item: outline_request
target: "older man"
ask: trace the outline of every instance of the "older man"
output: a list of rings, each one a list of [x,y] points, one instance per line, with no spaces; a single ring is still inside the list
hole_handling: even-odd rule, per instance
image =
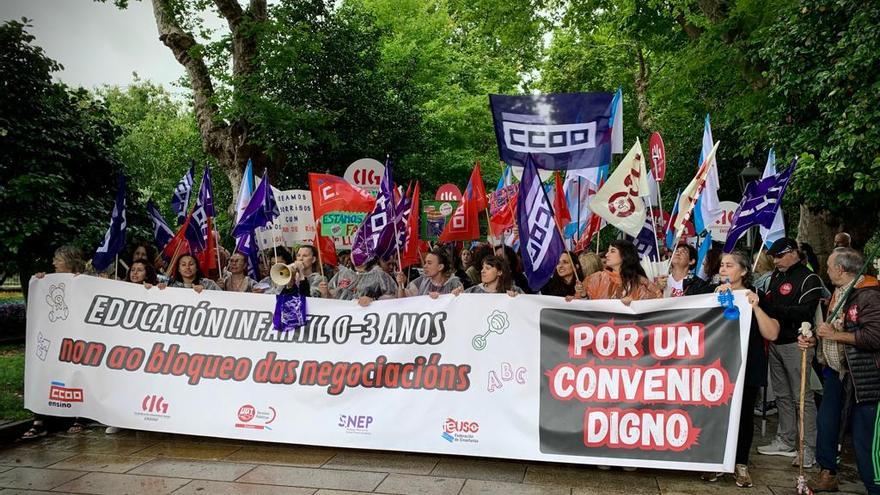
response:
[[[767,252],[773,258],[775,269],[771,275],[766,291],[761,294],[762,306],[770,317],[780,322],[780,335],[769,347],[770,381],[776,397],[779,419],[776,436],[770,444],[757,448],[759,454],[793,457],[793,466],[798,462],[796,447],[798,438],[798,400],[801,378],[801,352],[797,343],[798,330],[802,322],[812,322],[824,288],[821,278],[800,262],[797,242],[790,238],[781,238],[774,242]],[[804,411],[804,436],[806,447],[804,457],[804,468],[812,467],[815,461],[816,432],[815,427],[816,409],[814,401],[807,399]],[[807,363],[812,361],[814,351],[809,350]]]
[[[815,492],[838,491],[837,466],[837,449],[843,403],[854,403],[851,416],[853,441],[859,473],[870,495],[880,494],[877,479],[880,475],[880,440],[878,428],[877,404],[880,399],[880,284],[875,277],[867,275],[856,278],[864,262],[862,256],[855,250],[848,248],[836,248],[828,259],[827,274],[836,288],[832,301],[832,308],[850,285],[855,285],[835,320],[820,325],[817,335],[821,338],[826,364],[834,371],[825,379],[823,399],[818,417],[817,460],[822,470],[809,484]],[[799,338],[802,348],[808,348],[815,345],[816,339]]]

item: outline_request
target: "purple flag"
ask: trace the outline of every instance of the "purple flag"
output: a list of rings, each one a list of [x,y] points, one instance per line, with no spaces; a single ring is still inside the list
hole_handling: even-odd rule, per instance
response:
[[[742,200],[732,219],[732,224],[725,244],[724,253],[732,252],[736,243],[750,228],[759,225],[767,228],[771,227],[781,203],[783,195],[799,159],[795,157],[787,168],[782,172],[748,184]]]
[[[528,154],[522,175],[517,202],[517,221],[522,259],[529,286],[535,291],[546,284],[553,274],[560,257],[564,250],[564,243],[556,226],[552,207],[540,180],[534,160]]]
[[[189,244],[191,251],[193,255],[204,251],[207,247],[207,240],[201,229],[200,225],[193,215],[190,215],[189,218],[184,235]]]
[[[207,238],[207,217],[215,217],[215,212],[213,200],[213,192],[211,176],[209,166],[206,165],[203,174],[198,195],[192,217],[195,222],[196,220],[203,237]]]
[[[232,232],[232,236],[238,238],[258,228],[264,227],[280,214],[280,212],[274,197],[269,181],[267,172],[264,172],[262,179]]]
[[[167,223],[158,210],[152,200],[149,200],[147,206],[148,214],[153,223],[154,229],[154,242],[157,248],[161,253],[164,249],[174,236],[174,232],[170,228]]]
[[[394,221],[397,217],[392,176],[392,162],[388,158],[385,165],[385,169],[375,207],[366,217],[356,232],[351,251],[351,260],[355,266],[362,266],[371,260],[384,254],[390,249],[394,249]]]
[[[408,221],[412,208],[412,202],[410,197],[402,196],[400,201],[396,204],[396,215],[392,230],[397,229],[392,233],[396,234],[396,242],[392,240],[385,252],[381,255],[381,259],[386,261],[390,260],[396,256],[398,252],[402,253],[405,247],[408,236]]]
[[[657,242],[652,218],[648,214],[644,225],[638,236],[634,238],[627,236],[632,241],[638,252],[641,259],[648,258],[649,261],[655,262],[659,262],[660,258],[657,249]]]
[[[194,182],[194,162],[192,162],[190,167],[186,174],[181,179],[175,188],[171,201],[172,210],[177,214],[177,221],[178,225],[182,225],[186,219],[190,196]]]
[[[125,245],[125,238],[127,222],[126,217],[126,204],[125,197],[126,191],[125,182],[125,178],[121,173],[118,178],[118,185],[117,194],[111,216],[110,224],[103,240],[102,245],[98,247],[92,259],[92,265],[99,272],[104,270],[113,263],[117,255]]]
[[[247,269],[248,275],[253,279],[258,281],[260,280],[259,271],[259,266],[260,262],[259,257],[259,249],[254,231],[252,231],[238,238],[236,247],[236,251],[244,255],[247,261]]]
[[[284,332],[294,330],[306,324],[306,299],[303,294],[299,293],[298,288],[294,287],[293,291],[285,291],[276,295],[276,305],[273,318],[274,328]]]

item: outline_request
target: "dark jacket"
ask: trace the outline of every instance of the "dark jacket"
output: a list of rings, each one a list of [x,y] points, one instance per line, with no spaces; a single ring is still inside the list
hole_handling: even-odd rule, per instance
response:
[[[780,334],[774,344],[780,345],[793,343],[797,341],[798,330],[802,322],[808,322],[812,324],[815,320],[815,313],[823,292],[824,286],[819,276],[812,272],[804,264],[797,263],[784,272],[776,270],[772,273],[766,292],[760,294],[762,302],[761,306],[770,317],[780,321]]]
[[[880,401],[880,285],[874,277],[866,276],[864,281],[850,294],[843,308],[844,324],[844,331],[855,334],[856,345],[844,345],[847,366],[851,373],[855,391],[855,398],[857,403]]]

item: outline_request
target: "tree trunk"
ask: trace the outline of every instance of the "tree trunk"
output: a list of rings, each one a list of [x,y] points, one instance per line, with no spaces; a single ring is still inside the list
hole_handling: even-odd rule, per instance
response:
[[[650,70],[642,48],[639,44],[636,48],[637,59],[639,65],[635,80],[635,88],[638,105],[638,123],[642,130],[648,131],[651,127],[652,121],[650,116],[647,92],[649,84],[650,74]]]
[[[811,244],[819,260],[823,276],[827,259],[834,247],[834,235],[840,232],[849,233],[852,239],[852,247],[859,250],[863,249],[873,233],[872,227],[878,223],[877,214],[854,214],[841,218],[832,215],[828,212],[823,210],[813,210],[804,205],[800,205],[797,241]]]
[[[232,202],[227,209],[231,214],[235,212],[236,197],[243,175],[243,170],[249,158],[253,158],[255,167],[265,162],[265,156],[249,140],[249,123],[244,119],[237,119],[230,123],[220,118],[217,105],[214,101],[215,91],[208,66],[202,56],[200,47],[192,34],[184,31],[176,15],[173,0],[152,0],[154,14],[160,39],[172,52],[177,60],[186,70],[192,87],[194,108],[205,153],[215,158],[220,168],[229,179],[233,194]],[[254,71],[254,60],[258,47],[257,32],[253,25],[267,20],[266,0],[251,0],[247,11],[243,10],[236,0],[214,0],[215,5],[222,16],[227,20],[233,39],[232,45],[233,93],[243,90],[234,84]]]

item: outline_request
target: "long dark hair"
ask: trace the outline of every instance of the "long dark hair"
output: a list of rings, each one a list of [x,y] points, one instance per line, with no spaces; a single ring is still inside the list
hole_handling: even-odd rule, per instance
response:
[[[135,264],[140,264],[144,266],[145,272],[145,277],[142,283],[146,283],[154,285],[158,284],[158,279],[156,271],[152,264],[144,260],[138,260],[132,262],[129,269],[129,273],[127,278],[129,282],[131,282],[130,278],[131,274],[131,270]]]
[[[626,294],[631,293],[634,288],[640,284],[642,278],[647,279],[647,275],[641,265],[637,250],[632,242],[624,239],[619,239],[614,241],[610,244],[617,249],[621,257],[620,274],[623,289]]]
[[[567,253],[574,273],[570,282],[566,282],[564,278],[559,275],[555,268],[552,276],[545,286],[539,291],[544,295],[551,295],[563,297],[575,295],[575,286],[578,280],[583,280],[583,276],[576,255],[570,251],[564,251],[563,256]]]
[[[184,254],[179,257],[174,267],[174,280],[177,282],[184,283],[184,282],[181,276],[179,268],[182,260],[187,257],[192,258],[196,267],[196,271],[193,282],[195,284],[199,284],[204,277],[204,275],[200,268],[200,266],[197,258],[190,254]]]
[[[498,270],[500,272],[497,284],[497,293],[504,293],[513,289],[513,280],[507,261],[502,258],[491,255],[483,258],[481,267],[483,265],[487,265]]]

